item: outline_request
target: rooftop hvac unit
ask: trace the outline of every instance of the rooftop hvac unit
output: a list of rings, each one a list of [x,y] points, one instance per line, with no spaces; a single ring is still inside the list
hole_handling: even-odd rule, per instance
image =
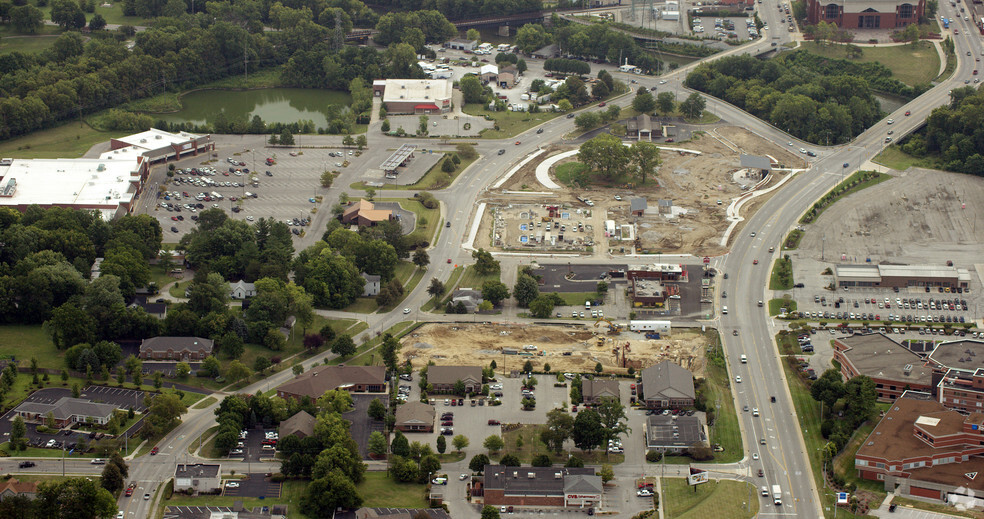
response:
[[[561,472],[558,472],[554,473],[554,479],[562,479],[563,475]]]
[[[162,139],[162,136],[158,135],[157,135],[154,137],[158,140]]]
[[[406,85],[404,83],[402,86],[401,84],[401,89],[406,89]]]
[[[425,87],[425,89],[430,89],[431,87],[428,83]]]
[[[429,99],[429,95],[425,95],[424,97],[425,99]]]
[[[529,479],[535,479],[535,473],[533,472],[528,472],[527,477]]]
[[[400,97],[400,99],[404,99],[404,95],[401,94]]]
[[[146,139],[142,139],[141,138],[140,143],[146,143],[147,141]]]
[[[906,364],[904,367],[904,374],[907,376],[911,373],[912,369],[913,366],[910,364]]]

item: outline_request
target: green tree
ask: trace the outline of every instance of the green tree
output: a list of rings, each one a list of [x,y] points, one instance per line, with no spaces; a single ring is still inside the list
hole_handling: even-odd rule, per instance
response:
[[[455,450],[459,452],[468,446],[470,442],[469,442],[468,438],[463,435],[455,435],[452,440],[452,444]]]
[[[494,506],[489,505],[485,505],[482,510],[480,519],[501,519],[499,510]]]
[[[536,467],[549,467],[553,464],[549,456],[545,454],[539,454],[533,457],[531,462],[531,466]]]
[[[494,280],[487,280],[483,282],[481,289],[483,299],[495,305],[499,305],[503,300],[509,297],[509,290],[507,286],[500,281]]]
[[[426,268],[429,264],[429,256],[425,249],[420,248],[415,251],[412,258],[412,262],[418,267],[422,268]]]
[[[325,188],[329,188],[332,184],[335,176],[333,172],[328,170],[326,170],[321,174],[320,179],[321,187]]]
[[[615,476],[612,465],[604,464],[600,470],[598,474],[602,479],[603,484],[606,484],[614,479]]]
[[[12,424],[10,436],[10,445],[16,450],[25,450],[27,445],[26,432],[26,426],[23,419],[19,414],[14,419]]]
[[[676,102],[674,94],[671,92],[661,92],[656,97],[656,110],[664,115],[674,112]]]
[[[220,351],[222,352],[228,357],[232,359],[237,359],[242,356],[245,351],[245,344],[242,338],[237,334],[233,332],[227,332],[220,340]]]
[[[600,403],[596,409],[606,434],[606,440],[615,438],[630,431],[626,423],[627,418],[624,407],[618,399],[614,398],[602,398]]]
[[[390,372],[396,372],[398,368],[398,354],[401,347],[399,340],[387,332],[383,337],[383,342],[380,348],[383,362]]]
[[[386,413],[386,409],[382,402],[378,398],[374,398],[370,403],[367,413],[369,417],[375,420],[381,420],[385,417]]]
[[[683,116],[688,119],[695,120],[700,118],[706,106],[706,101],[703,96],[695,92],[680,104],[680,110]]]
[[[499,464],[505,466],[513,466],[517,467],[521,466],[521,463],[517,456],[510,454],[506,454],[500,459]]]
[[[599,415],[594,409],[586,409],[578,413],[574,421],[572,436],[575,446],[584,451],[590,451],[602,445],[605,440],[605,432]]]
[[[548,45],[551,41],[551,36],[541,24],[526,24],[519,28],[513,40],[520,51],[526,54],[530,54],[539,49]]]
[[[633,109],[643,114],[649,114],[655,111],[657,105],[656,100],[650,91],[644,87],[640,87],[636,95],[633,99],[632,104]]]
[[[477,261],[474,265],[475,270],[478,274],[485,275],[496,274],[500,272],[500,263],[488,252],[481,248],[472,252],[472,257]]]
[[[33,504],[34,517],[67,519],[76,518],[106,518],[111,517],[117,512],[116,501],[111,493],[97,484],[94,480],[87,478],[72,478],[59,482],[43,482],[39,485],[36,499]]]
[[[480,32],[476,29],[472,28],[467,30],[466,35],[466,39],[473,41],[480,41],[481,37]]]
[[[43,27],[44,23],[44,13],[39,9],[33,5],[24,5],[20,6],[14,5],[9,8],[8,14],[11,20],[11,24],[18,33],[35,33]]]
[[[214,378],[221,374],[219,361],[215,357],[210,355],[204,359],[198,371],[205,376]]]
[[[252,374],[249,368],[239,361],[234,359],[228,366],[225,376],[228,380],[234,383],[247,378]]]
[[[560,409],[553,409],[547,413],[547,418],[546,429],[541,432],[541,440],[555,452],[559,454],[563,449],[564,442],[572,437],[574,426],[574,418],[564,410]]]
[[[263,373],[271,366],[271,362],[269,358],[264,356],[258,356],[254,362],[254,370],[258,373]]]
[[[468,467],[472,472],[481,473],[483,472],[485,465],[491,464],[488,456],[484,454],[478,454],[473,457],[470,461]]]
[[[485,88],[481,83],[478,77],[473,74],[466,74],[459,82],[459,86],[465,103],[483,103],[486,98]]]
[[[390,446],[390,451],[394,454],[405,457],[409,455],[409,442],[405,436],[399,430],[395,434]]]
[[[641,184],[645,184],[648,177],[655,176],[656,171],[661,163],[660,150],[654,143],[640,141],[635,143],[629,148],[629,152],[635,171],[636,177],[637,175]]]
[[[125,479],[118,466],[108,462],[104,467],[101,475],[100,482],[101,486],[112,493],[118,493],[125,485]]]
[[[381,131],[385,133],[389,132],[391,130],[391,126],[389,121],[387,120],[389,119],[384,119],[381,124]]]
[[[166,432],[174,428],[180,421],[180,416],[188,411],[185,404],[181,402],[181,398],[176,393],[163,393],[154,396],[151,400],[151,404],[148,408],[146,420],[157,432]]]
[[[370,435],[368,442],[368,452],[375,457],[380,458],[386,455],[387,451],[387,446],[386,439],[381,431],[373,431]]]
[[[349,508],[358,508],[362,503],[362,499],[359,495],[354,483],[339,470],[333,470],[324,477],[313,481],[309,484],[300,504],[301,510],[309,517],[329,519],[334,516],[335,511],[338,507]]]
[[[432,278],[429,286],[427,291],[432,297],[436,297],[444,294],[446,290],[445,285],[440,280],[436,278]]]
[[[554,301],[552,297],[544,295],[540,295],[533,300],[529,305],[530,312],[533,317],[542,319],[550,317],[554,309]]]
[[[444,435],[442,435],[437,437],[436,444],[436,449],[439,454],[445,454],[447,447],[447,443]]]
[[[191,372],[191,366],[186,362],[178,362],[175,367],[175,374],[177,378],[182,379],[187,379]]]
[[[286,146],[293,146],[295,143],[293,135],[291,131],[285,128],[282,132],[279,137],[279,144]]]
[[[591,112],[583,112],[575,117],[575,126],[580,130],[585,131],[593,128],[597,126],[602,122],[597,112]]]
[[[529,307],[530,303],[539,296],[539,289],[537,280],[526,274],[520,275],[513,290],[513,295],[520,307]]]
[[[614,179],[625,171],[630,161],[629,151],[618,138],[609,134],[602,134],[581,145],[578,155],[578,159],[592,170],[601,173],[605,178]]]
[[[483,447],[488,450],[490,455],[494,454],[500,451],[504,446],[504,441],[500,436],[496,435],[490,435],[485,439],[483,443]]]
[[[346,334],[343,334],[338,336],[332,341],[330,349],[332,352],[340,357],[347,357],[353,355],[357,350],[356,345],[350,336]]]
[[[603,369],[603,365],[599,362],[595,364],[594,371],[597,373],[602,373]]]

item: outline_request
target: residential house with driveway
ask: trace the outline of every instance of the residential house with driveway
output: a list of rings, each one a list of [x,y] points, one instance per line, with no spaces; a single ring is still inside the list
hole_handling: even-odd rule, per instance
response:
[[[582,380],[582,396],[584,404],[593,405],[597,405],[601,403],[601,399],[605,398],[620,399],[619,385],[618,380],[593,378],[595,379],[586,379]]]
[[[0,482],[0,501],[9,498],[19,496],[23,496],[33,500],[36,496],[38,487],[38,482],[22,482],[16,479],[12,478],[6,481]]]
[[[155,337],[142,340],[139,351],[139,358],[146,360],[200,361],[212,354],[214,341],[199,337]]]
[[[693,407],[696,395],[692,372],[670,361],[664,361],[642,370],[642,395],[640,399],[646,407],[654,409],[678,408]]]
[[[418,401],[412,401],[401,405],[397,409],[395,415],[396,420],[394,427],[398,430],[405,432],[433,432],[436,413],[434,406]]]
[[[314,367],[282,385],[277,388],[277,396],[284,398],[293,398],[299,400],[306,396],[312,399],[317,399],[329,390],[340,389],[357,393],[385,393],[387,390],[385,366],[327,366],[323,365]]]
[[[466,393],[477,393],[481,391],[483,382],[482,368],[478,366],[429,366],[427,369],[427,378],[428,384],[432,386],[435,392],[452,392],[456,383],[460,380],[464,385]]]

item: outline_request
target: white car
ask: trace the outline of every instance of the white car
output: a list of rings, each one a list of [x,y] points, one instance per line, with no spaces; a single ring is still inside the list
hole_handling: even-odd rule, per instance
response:
[[[660,79],[659,84],[666,84],[667,82],[667,80],[663,79],[665,80],[661,80]]]
[[[459,478],[459,479],[463,481],[469,478],[468,474],[461,474]]]
[[[894,123],[894,120],[892,119],[887,119],[886,123],[890,125]]]
[[[490,389],[493,390],[502,390],[503,387],[501,383],[496,383],[491,385],[490,384]]]
[[[740,376],[736,376],[735,381],[736,379],[736,383],[741,383],[741,376],[739,375]]]
[[[226,488],[239,488],[239,483],[234,481],[230,481],[226,483]]]
[[[403,309],[403,314],[409,314],[411,311],[411,309],[407,307]]]
[[[753,453],[752,455],[752,459],[755,460],[759,460],[759,454],[757,453]]]
[[[642,489],[637,491],[637,496],[642,497],[649,497],[653,496],[653,492],[647,489]]]
[[[124,511],[121,510],[117,512],[116,519],[123,519],[125,518],[125,514]]]
[[[252,216],[248,216],[247,215],[246,220],[251,222],[254,221],[254,217]]]

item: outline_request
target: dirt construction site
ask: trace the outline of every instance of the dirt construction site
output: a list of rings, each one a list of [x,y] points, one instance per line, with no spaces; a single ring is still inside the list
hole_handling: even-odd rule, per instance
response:
[[[426,324],[403,339],[401,352],[404,360],[410,360],[416,370],[432,361],[438,365],[475,365],[486,366],[494,360],[501,370],[504,361],[507,369],[519,370],[528,359],[537,370],[542,370],[544,363],[549,363],[552,372],[592,373],[598,361],[602,364],[605,373],[625,373],[629,364],[638,371],[664,360],[670,360],[692,371],[695,377],[702,377],[706,363],[704,352],[707,346],[705,337],[696,330],[674,330],[673,335],[651,341],[635,333],[608,335],[606,325],[595,328],[579,326],[541,326],[513,325],[500,323],[480,324],[455,323],[451,324]],[[622,362],[623,350],[629,363],[624,368]]]
[[[593,242],[593,254],[601,255],[610,250],[613,254],[652,252],[715,255],[725,252],[718,242],[728,226],[726,210],[729,203],[762,180],[740,166],[740,154],[770,156],[785,167],[800,168],[806,164],[795,151],[773,144],[742,128],[724,126],[694,134],[693,140],[664,146],[699,151],[700,155],[663,149],[661,153],[662,163],[657,174],[657,183],[649,179],[644,187],[630,184],[608,185],[596,180],[586,189],[564,187],[551,193],[536,180],[535,168],[542,160],[558,152],[576,149],[572,146],[555,146],[522,168],[497,191],[492,191],[487,201],[498,210],[487,213],[477,235],[476,247],[502,251],[522,246],[524,250],[536,249],[541,242],[546,250],[561,248],[578,251]],[[532,237],[520,245],[516,233],[523,233],[520,205],[538,204],[543,214],[552,205],[576,217],[587,227],[571,235],[581,243],[556,247]],[[610,239],[606,234],[605,220],[614,220],[616,225],[633,224],[633,240]],[[643,216],[631,216],[629,210],[632,197],[645,197],[648,206]],[[762,201],[747,204],[742,215],[747,219]],[[589,207],[577,197],[590,198],[594,205],[589,213],[583,214]],[[767,185],[778,181],[784,173],[773,173]],[[562,165],[563,161],[552,168],[551,176],[556,182],[556,167]],[[673,207],[658,205],[661,200],[668,201]],[[622,239],[627,234],[622,230],[617,235]]]

